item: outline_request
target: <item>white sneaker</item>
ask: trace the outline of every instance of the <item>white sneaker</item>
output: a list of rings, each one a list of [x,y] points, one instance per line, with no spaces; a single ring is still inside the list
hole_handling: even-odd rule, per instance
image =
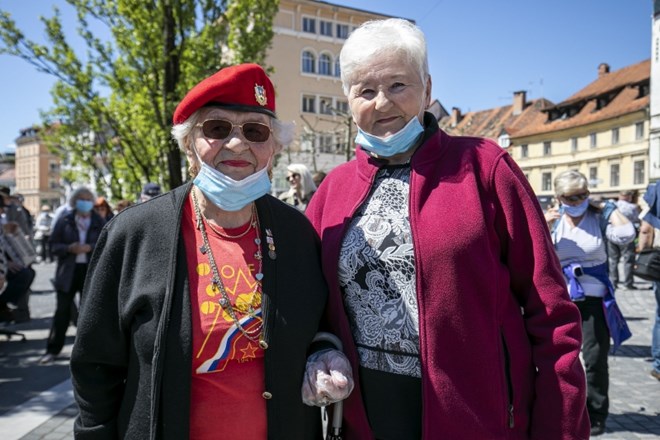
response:
[[[50,353],[46,353],[46,354],[42,356],[39,360],[39,364],[42,365],[52,365],[55,359],[55,355]]]

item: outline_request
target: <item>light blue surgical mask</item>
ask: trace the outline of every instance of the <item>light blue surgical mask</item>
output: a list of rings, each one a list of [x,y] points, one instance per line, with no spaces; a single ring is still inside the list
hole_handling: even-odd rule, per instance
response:
[[[397,154],[408,151],[415,143],[424,130],[417,116],[414,116],[402,129],[395,133],[386,137],[375,136],[365,132],[359,127],[355,142],[360,145],[366,150],[376,154],[380,157],[391,157]]]
[[[197,154],[198,159],[201,164],[201,168],[193,182],[204,194],[209,201],[221,209],[228,211],[238,211],[253,201],[266,194],[271,190],[271,182],[268,175],[268,165],[261,170],[241,180],[237,181],[225,175],[202,161]]]
[[[76,200],[76,211],[82,213],[89,213],[93,208],[94,203],[93,201],[85,200]]]
[[[588,198],[578,205],[574,206],[562,203],[562,207],[565,213],[571,217],[575,217],[574,218],[582,216],[586,211],[589,205],[589,200]]]

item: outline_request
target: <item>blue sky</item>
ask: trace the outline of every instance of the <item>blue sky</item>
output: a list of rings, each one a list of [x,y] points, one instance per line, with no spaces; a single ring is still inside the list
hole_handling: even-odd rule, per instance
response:
[[[562,101],[597,78],[597,65],[607,62],[613,70],[650,58],[651,48],[652,0],[412,0],[336,0],[330,2],[415,20],[427,37],[430,67],[433,83],[433,94],[448,110],[458,106],[463,112],[485,109],[510,104],[514,91],[526,90],[529,99],[544,97],[554,102]],[[39,111],[49,109],[51,105],[50,89],[55,81],[50,76],[38,72],[25,61],[0,54],[0,100],[3,114],[0,120],[0,150],[12,145],[20,129],[40,122]],[[43,39],[43,27],[37,17],[52,15],[52,5],[58,4],[65,17],[65,26],[73,31],[77,27],[70,8],[63,0],[0,0],[0,10],[9,12],[26,35],[37,40]]]

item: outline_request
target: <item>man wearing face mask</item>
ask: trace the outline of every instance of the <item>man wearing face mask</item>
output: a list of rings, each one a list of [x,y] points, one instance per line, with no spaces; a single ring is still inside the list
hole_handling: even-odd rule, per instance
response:
[[[93,211],[95,196],[87,187],[81,187],[73,191],[68,201],[71,211],[61,217],[53,227],[49,242],[52,255],[57,258],[57,264],[54,283],[57,295],[56,308],[47,342],[46,353],[39,362],[46,365],[52,363],[63,348],[67,329],[71,319],[72,303],[76,294],[82,290],[92,252],[105,221]]]
[[[631,336],[614,298],[615,290],[608,275],[607,242],[619,245],[624,245],[633,241],[636,235],[635,227],[617,208],[613,202],[597,203],[590,201],[587,179],[583,174],[573,170],[568,170],[557,175],[554,182],[555,195],[560,204],[559,208],[548,210],[545,215],[549,225],[553,242],[561,265],[571,298],[579,308],[582,320],[582,351],[587,377],[587,407],[591,424],[591,436],[604,434],[609,405],[608,390],[609,386],[608,359],[611,337],[614,350],[625,340]],[[616,316],[621,316],[621,320],[615,321]]]

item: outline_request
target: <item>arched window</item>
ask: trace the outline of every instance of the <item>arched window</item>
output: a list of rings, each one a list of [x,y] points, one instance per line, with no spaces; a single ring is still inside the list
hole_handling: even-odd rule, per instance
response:
[[[322,54],[319,59],[319,74],[321,75],[332,76],[332,60],[329,54]]]
[[[336,77],[340,77],[341,75],[340,63],[340,59],[339,56],[336,57],[334,68],[334,76]]]
[[[310,51],[304,51],[302,55],[302,71],[305,73],[315,73],[316,69],[315,68],[315,61],[316,63],[315,55]]]

